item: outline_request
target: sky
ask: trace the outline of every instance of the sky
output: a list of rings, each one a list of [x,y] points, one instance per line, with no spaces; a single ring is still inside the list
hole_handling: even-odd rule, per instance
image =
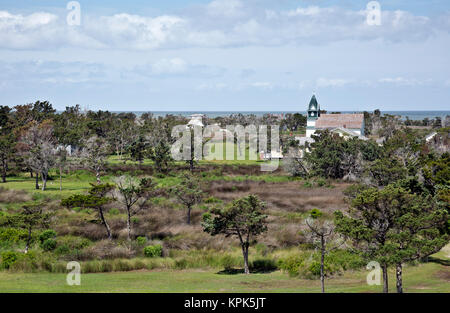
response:
[[[129,111],[305,111],[311,97],[315,93],[322,108],[331,111],[356,111],[380,109],[390,111],[419,110],[450,110],[450,0],[381,0],[369,6],[369,1],[355,0],[142,0],[79,0],[80,12],[64,0],[1,0],[0,5],[0,105],[12,106],[48,99],[58,111],[76,104],[92,110]]]

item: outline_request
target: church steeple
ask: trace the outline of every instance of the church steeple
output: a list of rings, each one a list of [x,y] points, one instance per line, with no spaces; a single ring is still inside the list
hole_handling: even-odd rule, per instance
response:
[[[320,107],[314,94],[313,94],[308,107],[308,118],[312,118],[317,119],[320,115]]]
[[[306,137],[311,137],[312,133],[313,135],[315,131],[315,125],[316,121],[320,116],[320,107],[314,94],[313,95],[310,101],[307,112],[307,120]]]

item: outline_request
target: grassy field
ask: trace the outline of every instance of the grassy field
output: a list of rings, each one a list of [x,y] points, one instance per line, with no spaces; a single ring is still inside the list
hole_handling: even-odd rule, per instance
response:
[[[256,194],[266,202],[270,223],[268,232],[259,238],[260,250],[252,246],[250,253],[251,260],[264,257],[275,260],[284,257],[283,253],[299,246],[304,241],[299,228],[308,212],[313,208],[319,208],[328,217],[337,209],[344,209],[348,206],[343,200],[343,190],[350,184],[336,181],[309,181],[293,178],[281,172],[271,173],[262,173],[257,166],[233,164],[206,164],[201,162],[202,170],[199,174],[205,193],[216,202],[225,203],[249,194]],[[29,273],[9,271],[0,271],[0,292],[298,292],[320,292],[320,281],[294,278],[280,271],[254,274],[248,276],[240,274],[221,274],[222,265],[205,264],[193,267],[167,267],[150,270],[82,274],[82,286],[67,286],[65,274],[42,272]],[[59,191],[59,175],[54,171],[45,191],[35,190],[35,181],[27,173],[14,177],[9,177],[0,193],[0,211],[14,213],[25,203],[40,200],[51,204],[58,222],[53,225],[62,243],[71,238],[89,238],[89,246],[85,250],[88,260],[104,259],[104,229],[96,221],[96,212],[68,210],[60,208],[59,200],[72,194],[86,192],[95,180],[95,176],[86,171],[78,170],[62,176],[63,190]],[[201,216],[208,207],[204,205],[195,208],[192,213],[193,226],[186,226],[184,220],[184,209],[171,198],[157,198],[152,209],[139,215],[134,224],[134,232],[151,238],[155,233],[170,251],[170,256],[160,260],[175,262],[184,259],[199,263],[211,259],[204,251],[213,251],[214,255],[223,256],[224,251],[235,251],[239,261],[241,256],[235,241],[220,237],[212,237],[201,231]],[[405,292],[450,292],[450,245],[435,255],[431,262],[414,266],[405,266],[404,273]],[[379,292],[382,286],[368,286],[366,282],[367,270],[352,271],[348,270],[341,275],[326,280],[326,289],[331,292]],[[106,214],[114,234],[118,236],[116,248],[121,248],[120,243],[124,239],[125,219],[124,211],[115,208]],[[171,187],[180,182],[179,171],[170,175],[153,177],[160,187]],[[130,171],[125,164],[122,168],[118,162],[102,178],[102,182],[112,182],[114,177]],[[132,168],[131,174],[140,170],[140,175],[147,176],[149,165]],[[391,292],[395,292],[395,276],[392,270],[390,280]],[[65,267],[66,258],[57,260]],[[17,245],[14,249],[21,250],[23,246]],[[36,245],[35,251],[42,251]]]
[[[184,270],[182,271],[144,271],[86,274],[81,274],[81,286],[67,286],[65,274],[33,273],[16,273],[0,272],[0,292],[154,292],[207,292],[212,293],[219,292],[223,293],[234,292],[254,293],[261,292],[281,292],[285,293],[298,292],[320,292],[320,282],[316,280],[309,280],[293,278],[279,271],[270,273],[245,275],[241,274],[230,275],[211,270]],[[431,262],[416,266],[404,267],[404,286],[405,292],[450,292],[450,271],[449,266]],[[356,272],[347,272],[343,275],[326,280],[326,292],[381,292],[381,286],[369,286],[366,282],[367,271],[360,271]],[[395,293],[395,279],[394,272],[390,271],[390,291]]]

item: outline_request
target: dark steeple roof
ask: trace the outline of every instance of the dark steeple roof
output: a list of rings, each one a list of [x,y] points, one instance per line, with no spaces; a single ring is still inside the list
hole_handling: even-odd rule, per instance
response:
[[[308,111],[318,111],[319,109],[317,100],[314,94],[311,99],[308,107]]]

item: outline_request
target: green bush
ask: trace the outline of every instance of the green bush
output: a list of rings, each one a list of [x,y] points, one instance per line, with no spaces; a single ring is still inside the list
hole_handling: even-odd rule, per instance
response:
[[[46,240],[55,238],[57,235],[57,234],[54,230],[50,229],[44,231],[39,235],[39,239],[41,243],[45,242]]]
[[[317,182],[317,186],[322,187],[327,185],[327,181],[325,179],[321,178],[319,178],[318,180],[317,178],[316,184]]]
[[[319,277],[320,275],[320,271],[321,265],[319,261],[314,261],[309,265],[308,269],[309,273],[315,276]],[[324,264],[324,272],[326,276],[334,274],[336,270],[336,268],[334,268],[328,263],[330,262],[325,261]]]
[[[41,243],[41,248],[45,251],[52,251],[56,248],[57,244],[56,240],[52,239],[47,239]]]
[[[215,197],[210,197],[206,199],[205,198],[204,203],[210,204],[217,203],[222,203],[222,200],[219,199]]]
[[[109,214],[112,215],[116,215],[120,214],[120,213],[119,209],[115,208],[111,208],[109,211]]]
[[[286,272],[291,276],[296,276],[300,274],[305,265],[305,257],[302,255],[291,255],[278,261],[278,267],[282,270]]]
[[[304,187],[307,188],[312,188],[313,186],[313,184],[311,182],[307,181],[304,183]]]
[[[275,261],[272,259],[265,258],[261,259],[258,259],[251,262],[250,267],[249,265],[251,271],[258,272],[267,272],[276,270],[278,268]]]
[[[330,263],[337,266],[341,269],[345,271],[346,270],[356,270],[365,267],[366,263],[364,259],[359,255],[350,251],[346,250],[336,250],[327,255],[327,258]]]
[[[12,251],[6,251],[1,254],[1,263],[0,265],[2,269],[8,269],[20,258],[20,254],[16,252]]]
[[[312,209],[310,212],[310,216],[313,218],[319,218],[324,214],[318,209]]]
[[[1,229],[0,230],[0,241],[10,242],[12,243],[16,243],[27,238],[28,234],[27,234],[26,230],[13,228],[3,228]]]
[[[144,255],[147,257],[162,257],[162,254],[163,250],[161,245],[157,244],[158,245],[149,246],[145,247],[143,251],[144,251]]]
[[[82,237],[72,236],[68,236],[58,237],[57,242],[57,246],[54,252],[58,255],[73,256],[71,257],[77,258],[82,250],[87,247],[91,244],[90,240]]]
[[[137,244],[143,246],[141,245],[145,245],[147,242],[147,241],[146,237],[139,236],[141,237],[137,237],[136,240]]]

